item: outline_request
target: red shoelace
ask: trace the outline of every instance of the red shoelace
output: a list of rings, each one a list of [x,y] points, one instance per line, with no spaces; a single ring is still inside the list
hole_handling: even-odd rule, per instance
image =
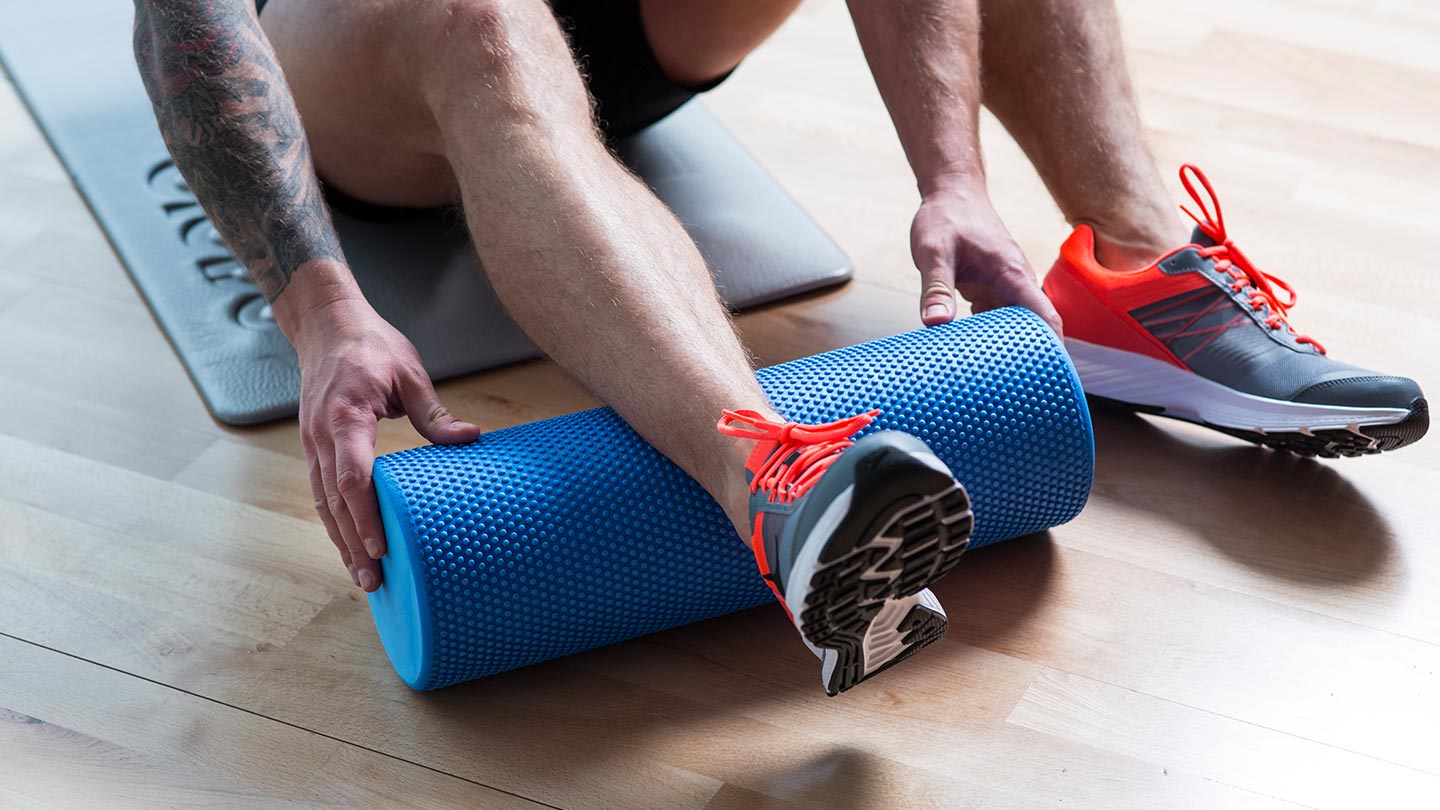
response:
[[[766,491],[771,502],[789,503],[802,496],[838,458],[843,451],[853,445],[852,436],[872,422],[880,411],[875,410],[825,424],[808,425],[770,421],[754,410],[726,411],[716,426],[725,435],[762,442],[772,441],[777,443],[757,469],[752,470],[751,492]],[[793,455],[797,456],[789,463],[784,462]]]
[[[1184,164],[1180,171],[1181,182],[1203,214],[1203,219],[1185,206],[1180,207],[1216,245],[1199,249],[1200,256],[1215,259],[1215,268],[1231,277],[1231,285],[1235,293],[1250,289],[1248,303],[1252,310],[1258,311],[1268,306],[1270,311],[1264,322],[1272,330],[1290,326],[1287,319],[1289,309],[1295,306],[1297,295],[1293,288],[1281,279],[1260,270],[1253,265],[1227,235],[1218,196],[1202,171],[1194,165]],[[1322,354],[1326,353],[1325,347],[1311,337],[1295,332],[1297,342],[1311,345]],[[1199,181],[1214,207],[1214,215],[1190,179],[1191,173]],[[1279,296],[1282,292],[1287,297],[1283,302]]]

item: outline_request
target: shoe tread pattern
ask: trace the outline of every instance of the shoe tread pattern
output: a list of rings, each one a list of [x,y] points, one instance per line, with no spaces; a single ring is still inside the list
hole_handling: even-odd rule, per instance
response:
[[[967,548],[974,518],[965,488],[952,481],[947,489],[924,496],[913,496],[888,505],[869,520],[870,526],[850,552],[823,566],[812,578],[809,593],[800,614],[800,625],[808,641],[817,647],[839,650],[840,661],[835,672],[845,669],[849,674],[834,674],[831,681],[855,685],[867,664],[863,659],[863,643],[872,623],[888,601],[913,596],[951,572]],[[919,650],[908,641],[897,660]]]

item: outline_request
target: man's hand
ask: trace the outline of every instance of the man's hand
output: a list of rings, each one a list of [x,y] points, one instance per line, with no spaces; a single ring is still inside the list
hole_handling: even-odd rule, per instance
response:
[[[912,255],[923,280],[921,311],[926,326],[952,321],[956,315],[955,289],[969,301],[976,312],[1013,304],[1032,309],[1060,333],[1060,317],[1041,290],[1025,258],[991,206],[985,188],[979,138],[979,113],[982,96],[980,56],[981,13],[979,0],[898,0],[886,4],[850,0],[849,6],[864,51],[924,199],[911,228]]]
[[[912,256],[922,277],[921,318],[926,326],[948,323],[956,317],[955,290],[970,302],[975,313],[1010,305],[1019,305],[1037,313],[1060,335],[1062,326],[1058,313],[1043,292],[1027,260],[982,191],[946,187],[926,194],[911,226]]]
[[[271,304],[278,325],[298,351],[302,376],[301,430],[316,508],[355,583],[369,592],[380,586],[379,558],[385,553],[384,534],[371,481],[377,420],[407,414],[421,435],[438,444],[475,440],[479,429],[455,419],[442,407],[412,345],[367,305],[349,270],[323,198],[299,115],[275,55],[263,32],[252,0],[137,0],[133,49],[165,141],[180,171],[226,243]]]
[[[450,444],[474,441],[480,432],[476,426],[456,419],[442,406],[412,344],[361,299],[342,298],[309,311],[295,337],[302,377],[300,432],[307,458],[315,507],[355,584],[370,593],[380,586],[379,558],[386,552],[383,528],[371,480],[377,420],[407,415],[418,432],[434,444]]]

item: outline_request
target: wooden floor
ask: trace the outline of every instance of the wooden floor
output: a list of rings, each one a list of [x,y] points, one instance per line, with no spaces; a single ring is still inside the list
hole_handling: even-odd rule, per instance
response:
[[[1440,807],[1440,437],[1382,459],[1299,461],[1171,423],[1097,413],[1098,479],[1088,510],[1069,526],[976,553],[937,589],[954,623],[936,650],[837,700],[820,693],[815,668],[776,609],[755,610],[430,694],[413,694],[391,673],[366,610],[313,515],[294,421],[240,431],[213,423],[83,204],[8,84],[0,81],[0,806],[338,805],[361,806],[753,807],[812,803],[829,807]],[[1127,35],[1153,143],[1165,167],[1194,160],[1218,183],[1232,228],[1249,254],[1302,290],[1296,322],[1346,360],[1408,374],[1440,393],[1440,6],[1426,0],[1124,0]],[[711,98],[713,106],[857,261],[860,280],[836,293],[742,317],[744,336],[767,363],[912,328],[916,282],[905,234],[917,197],[840,4],[812,3]],[[550,364],[534,363],[443,385],[440,393],[460,415],[493,429],[589,406],[592,402]],[[1016,149],[990,120],[985,124],[994,195],[1037,267],[1047,267],[1066,228]],[[384,425],[382,452],[421,443],[405,423]]]

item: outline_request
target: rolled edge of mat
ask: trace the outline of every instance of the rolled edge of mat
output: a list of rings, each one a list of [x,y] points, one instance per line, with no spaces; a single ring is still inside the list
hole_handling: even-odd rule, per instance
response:
[[[383,646],[397,674],[409,686],[418,690],[426,688],[435,664],[435,637],[427,587],[423,579],[423,563],[419,555],[420,544],[413,521],[401,518],[396,510],[405,508],[406,500],[388,468],[381,466],[376,469],[374,482],[379,498],[380,509],[387,542],[387,551],[380,561],[382,587],[368,595],[372,616]]]

